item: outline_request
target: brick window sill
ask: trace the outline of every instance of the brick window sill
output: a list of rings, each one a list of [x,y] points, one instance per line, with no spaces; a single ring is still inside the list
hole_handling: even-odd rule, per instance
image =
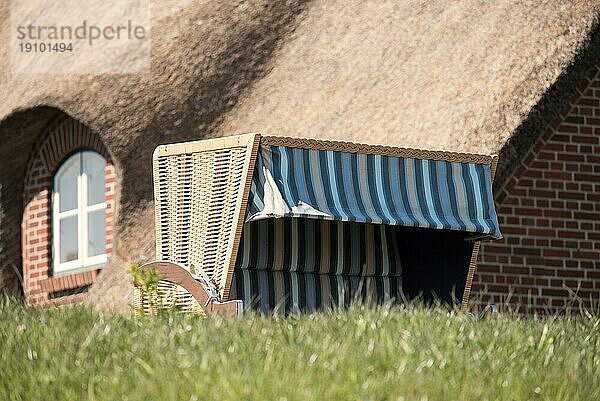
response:
[[[40,282],[41,287],[44,292],[52,293],[82,287],[93,284],[100,270],[96,265],[92,270],[76,271],[78,272],[67,273],[45,279]]]

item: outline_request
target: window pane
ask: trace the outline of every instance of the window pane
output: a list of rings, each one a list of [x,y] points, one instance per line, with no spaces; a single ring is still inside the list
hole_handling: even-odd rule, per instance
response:
[[[59,249],[60,257],[60,262],[62,263],[78,259],[78,217],[76,215],[61,219],[60,220],[60,251]]]
[[[63,164],[58,173],[55,180],[56,191],[58,192],[60,206],[59,211],[62,212],[77,208],[77,179],[80,172],[79,155],[75,155],[70,158]]]
[[[103,209],[88,213],[88,257],[104,254],[106,249],[105,224],[105,210]]]
[[[99,155],[92,152],[86,152],[83,154],[84,162],[84,171],[87,176],[87,204],[92,205],[104,202],[105,200],[105,169],[106,161]]]

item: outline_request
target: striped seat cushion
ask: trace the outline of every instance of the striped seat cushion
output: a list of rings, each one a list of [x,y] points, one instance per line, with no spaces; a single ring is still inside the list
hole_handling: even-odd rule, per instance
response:
[[[305,272],[327,274],[362,276],[401,276],[402,268],[395,227],[385,225],[310,219],[290,218],[273,219],[272,218],[245,223],[236,262],[236,269],[252,269],[274,271]]]
[[[231,299],[241,299],[244,303],[244,308],[255,310],[265,313],[276,311],[283,314],[302,312],[311,312],[330,309],[336,307],[347,307],[353,302],[369,302],[380,303],[390,300],[397,300],[401,298],[402,288],[402,277],[394,276],[364,277],[354,276],[293,272],[254,270],[256,269],[235,269],[231,290]]]

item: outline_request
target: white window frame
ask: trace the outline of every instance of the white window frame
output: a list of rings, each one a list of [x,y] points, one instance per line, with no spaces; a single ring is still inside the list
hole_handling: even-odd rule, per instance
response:
[[[96,152],[86,150],[75,153],[65,160],[54,174],[53,179],[52,207],[53,243],[53,275],[58,275],[71,272],[71,271],[95,267],[105,264],[107,260],[106,250],[101,254],[87,257],[88,249],[87,245],[88,239],[88,213],[99,210],[106,210],[106,201],[88,206],[87,198],[88,190],[87,192],[88,178],[84,166],[86,156],[91,154],[100,157],[106,162],[105,158]],[[58,183],[58,178],[62,170],[68,163],[71,159],[76,157],[80,158],[78,160],[79,173],[77,177],[77,207],[71,210],[60,212],[60,189]],[[77,215],[78,239],[78,258],[74,260],[60,263],[60,219],[64,218]]]

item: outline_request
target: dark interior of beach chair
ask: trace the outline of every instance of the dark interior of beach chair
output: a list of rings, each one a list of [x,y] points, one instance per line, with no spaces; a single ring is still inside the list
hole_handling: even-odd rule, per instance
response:
[[[231,299],[243,299],[245,307],[266,313],[276,309],[286,313],[295,312],[309,312],[331,308],[347,306],[354,302],[401,302],[417,298],[427,303],[440,302],[450,305],[459,305],[462,298],[474,243],[465,241],[465,232],[362,223],[330,222],[315,220],[284,218],[249,222],[244,225],[245,234],[255,242],[248,243],[242,241],[237,260],[232,286]],[[334,226],[347,228],[342,235],[345,246],[337,256],[332,256],[336,250],[335,241],[323,241],[323,233],[314,227]],[[367,226],[372,226],[372,232],[379,233],[383,230],[387,238],[386,243],[389,253],[387,258],[382,258],[381,235],[377,235],[374,241],[365,241]],[[277,258],[275,249],[279,243],[274,237],[279,234],[284,236],[282,242],[288,250],[295,245],[295,260],[291,261],[291,252],[284,252]],[[301,240],[290,241],[292,225],[297,228]],[[365,273],[366,259],[370,256],[374,261],[375,268]],[[282,228],[277,232],[271,228],[278,223]],[[358,232],[357,238],[353,241],[351,231]],[[374,247],[369,254],[365,247],[370,245]],[[326,245],[330,250],[321,250]]]

